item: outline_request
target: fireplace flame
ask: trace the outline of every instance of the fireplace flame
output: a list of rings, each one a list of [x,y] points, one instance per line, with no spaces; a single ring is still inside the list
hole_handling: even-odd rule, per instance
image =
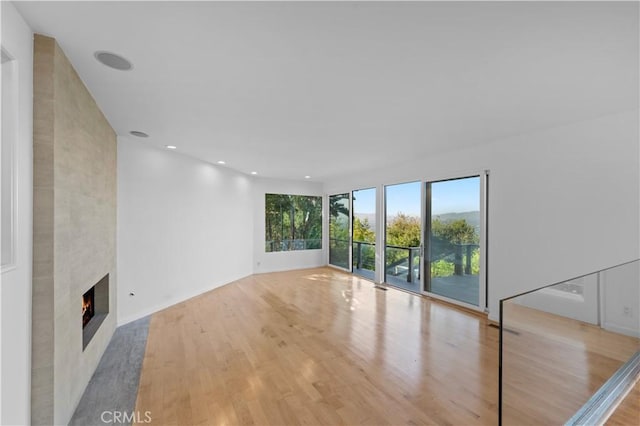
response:
[[[82,300],[82,323],[84,328],[94,315],[94,293],[92,288],[88,292],[83,295]]]

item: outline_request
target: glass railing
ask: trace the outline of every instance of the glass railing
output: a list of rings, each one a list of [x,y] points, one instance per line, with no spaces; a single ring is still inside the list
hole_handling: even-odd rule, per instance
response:
[[[288,251],[299,250],[322,249],[322,239],[286,239],[284,240],[269,240],[265,241],[265,251],[267,252]]]
[[[635,383],[640,370],[640,358],[637,354],[640,349],[640,259],[502,300],[500,304],[500,425],[576,424],[601,424]]]
[[[385,267],[387,278],[392,277],[408,283],[414,283],[420,279],[420,247],[404,247],[400,246],[386,245],[385,260]]]
[[[349,249],[350,245],[349,240],[340,239],[334,238],[329,238],[329,263],[332,265],[347,269],[349,268]]]
[[[360,241],[353,241],[353,253],[352,257],[353,263],[353,272],[359,275],[372,279],[374,278],[375,266],[375,243],[372,243]]]

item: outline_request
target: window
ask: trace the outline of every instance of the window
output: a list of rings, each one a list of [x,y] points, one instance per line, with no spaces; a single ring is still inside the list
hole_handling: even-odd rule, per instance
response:
[[[422,228],[421,205],[421,181],[405,183],[385,186],[385,250],[384,254],[385,264],[385,283],[417,293],[422,291],[420,264],[421,266]]]
[[[349,256],[350,234],[349,235],[350,225],[349,221],[350,215],[350,201],[348,193],[332,195],[329,198],[329,264],[345,269],[349,269]]]
[[[371,280],[375,280],[376,262],[376,203],[377,197],[376,188],[369,188],[352,191],[353,214],[352,233],[352,272],[358,275]]]
[[[482,224],[481,217],[481,176],[473,176],[426,183],[426,196],[427,227],[428,231],[426,246],[427,257],[426,290],[432,293],[472,305],[480,306],[481,300],[480,267],[481,263],[480,236]]]
[[[316,196],[290,195],[284,194],[265,194],[265,252],[318,249],[322,249],[322,197]]]

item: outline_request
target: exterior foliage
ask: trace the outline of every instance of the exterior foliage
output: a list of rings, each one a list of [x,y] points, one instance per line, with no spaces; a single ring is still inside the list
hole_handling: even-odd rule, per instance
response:
[[[330,248],[329,253],[329,257],[330,264],[348,269],[349,267],[349,193],[333,195],[329,197],[329,242]]]
[[[432,219],[430,232],[431,254],[431,277],[440,277],[464,274],[478,275],[480,266],[479,245],[479,235],[476,228],[463,219],[445,220],[436,217]],[[385,255],[387,268],[392,268],[398,265],[406,265],[409,255],[413,256],[412,265],[419,265],[421,234],[422,230],[420,218],[400,213],[387,222]],[[330,201],[330,237],[334,254],[333,264],[347,267],[349,235],[348,216],[349,212],[345,204],[341,204],[338,196],[331,196]],[[367,218],[353,217],[353,267],[374,270],[375,250],[375,232]],[[348,200],[348,194],[343,194],[343,198]]]
[[[265,248],[266,252],[313,249],[322,249],[322,197],[280,194],[265,194]]]
[[[479,243],[479,236],[475,228],[463,219],[445,221],[435,218],[431,221],[431,277],[442,277],[465,273],[479,274],[479,251],[475,245]],[[400,213],[387,224],[387,245],[400,247],[404,249],[387,247],[385,255],[387,268],[400,264],[406,264],[408,255],[413,256],[412,263],[417,266],[419,259],[419,254],[421,227],[420,218]],[[468,256],[470,260],[470,269],[465,270]]]
[[[353,226],[353,237],[354,241],[357,241],[371,243],[375,243],[375,233],[372,229],[368,219],[367,218],[361,219],[354,217]]]
[[[473,227],[467,223],[465,219],[460,219],[452,221],[443,222],[439,219],[432,220],[432,234],[436,237],[453,244],[477,244],[479,241],[479,236]]]
[[[420,236],[421,228],[420,219],[415,216],[410,216],[400,212],[387,226],[387,244],[404,247],[420,247]]]

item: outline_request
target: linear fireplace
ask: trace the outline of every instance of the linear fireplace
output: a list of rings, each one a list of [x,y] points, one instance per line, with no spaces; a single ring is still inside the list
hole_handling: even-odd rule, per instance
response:
[[[86,327],[90,320],[94,317],[95,313],[95,290],[92,286],[87,292],[83,294],[82,299],[82,323],[83,329]]]
[[[107,274],[97,283],[86,291],[82,296],[82,318],[83,350],[85,349],[97,331],[109,312],[109,274]]]

